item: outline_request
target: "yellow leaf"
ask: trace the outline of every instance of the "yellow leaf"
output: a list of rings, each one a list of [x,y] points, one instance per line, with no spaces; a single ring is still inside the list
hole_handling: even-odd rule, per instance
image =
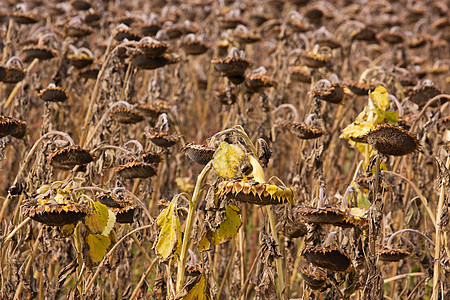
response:
[[[187,193],[191,193],[193,192],[195,187],[195,183],[194,180],[189,177],[177,177],[175,180],[176,183],[180,190]]]
[[[246,155],[244,151],[237,146],[223,142],[222,142],[216,152],[214,156],[213,165],[214,169],[219,176],[228,179],[233,179],[238,176],[242,162],[246,159]]]
[[[211,243],[208,237],[211,233],[210,231],[209,231],[204,234],[203,235],[200,240],[198,244],[198,251],[201,252],[208,250],[211,248]]]
[[[265,181],[264,171],[263,170],[257,159],[252,155],[249,155],[249,159],[250,163],[252,166],[252,171],[251,175],[253,176],[253,180],[260,183],[264,183]]]
[[[49,190],[51,186],[47,184],[45,184],[43,185],[36,190],[37,194],[43,194],[45,193]]]
[[[74,231],[75,227],[76,224],[70,223],[72,224],[67,224],[62,226],[61,229],[61,235],[64,237],[68,237],[72,235]]]
[[[382,86],[378,86],[373,92],[369,93],[370,98],[371,98],[376,106],[382,110],[387,110],[389,107],[388,93],[386,89]]]
[[[374,124],[370,122],[363,122],[359,124],[353,123],[350,124],[342,130],[342,135],[341,133],[340,138],[346,139],[355,138],[359,138],[363,136],[369,132],[371,130],[375,128]]]
[[[104,256],[105,256],[107,250],[111,244],[111,240],[109,236],[105,236],[97,234],[90,234],[86,236],[85,241],[88,246],[88,255],[90,260],[92,264],[96,264],[102,261]]]
[[[198,245],[198,250],[202,252],[210,249],[210,245],[218,245],[227,241],[233,238],[237,233],[242,224],[240,217],[240,209],[234,205],[229,204],[225,206],[225,210],[226,218],[223,222],[219,224],[218,228],[214,231],[208,230],[202,237]]]
[[[85,217],[85,224],[93,234],[101,234],[105,236],[108,236],[112,229],[115,223],[116,219],[115,214],[110,210],[109,210],[107,206],[99,202],[94,202],[93,207],[90,214]]]
[[[174,199],[167,208],[164,209],[160,214],[157,219],[157,224],[161,228],[156,246],[156,253],[164,259],[167,259],[172,253],[180,248],[181,244],[181,227],[179,218],[177,212],[177,201],[178,200]]]
[[[187,295],[182,298],[184,300],[209,300],[211,299],[209,286],[207,284],[205,276],[204,277],[203,273],[200,279],[189,291]]]

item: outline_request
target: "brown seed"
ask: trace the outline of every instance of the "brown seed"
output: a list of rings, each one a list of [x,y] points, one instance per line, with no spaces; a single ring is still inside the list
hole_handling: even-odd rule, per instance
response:
[[[219,184],[217,194],[221,197],[225,196],[236,200],[242,202],[261,205],[273,205],[282,204],[286,202],[291,202],[293,198],[293,190],[282,186],[278,186],[265,183],[260,183],[253,181],[247,181],[233,180],[231,181],[224,181]]]
[[[213,63],[216,70],[223,73],[228,77],[243,77],[244,74],[246,69],[250,66],[250,62],[244,58],[236,57],[230,57],[232,58],[219,59],[215,59],[211,61]]]
[[[91,8],[91,4],[87,1],[81,0],[73,0],[72,2],[71,0],[71,5],[74,9],[79,10],[89,10]]]
[[[40,19],[36,16],[32,14],[30,14],[19,12],[14,12],[9,16],[18,24],[33,24],[38,22],[39,20]]]
[[[404,37],[401,33],[397,32],[385,32],[377,35],[377,38],[382,40],[392,45],[397,44],[403,43],[404,39]]]
[[[307,32],[310,28],[310,26],[304,22],[298,19],[292,18],[288,20],[287,24],[291,30],[295,33],[300,33]]]
[[[338,84],[333,84],[328,90],[324,91],[313,91],[313,94],[315,98],[326,101],[332,103],[337,104],[341,102],[343,98],[344,94],[344,92],[342,86]]]
[[[149,151],[142,154],[141,155],[142,160],[146,163],[154,165],[158,165],[162,160],[161,154],[158,153],[153,151]]]
[[[65,90],[59,87],[53,86],[49,86],[49,87],[43,90],[38,94],[39,98],[45,101],[54,102],[63,102],[67,100],[68,99],[68,95]]]
[[[307,51],[306,52],[302,52],[301,57],[301,61],[307,66],[311,68],[320,68],[324,67],[329,63],[330,59],[328,56],[314,54]]]
[[[78,38],[84,37],[89,35],[93,33],[93,31],[89,26],[81,24],[75,25],[70,24],[66,24],[65,28],[64,26],[64,31],[66,35],[71,37]]]
[[[372,130],[363,137],[374,149],[385,155],[401,156],[409,154],[419,149],[419,143],[416,137],[409,132],[406,131],[400,127],[391,125],[379,125],[373,130]]]
[[[334,38],[330,38],[324,37],[326,38],[320,38],[316,39],[315,43],[320,45],[322,47],[327,47],[331,49],[341,48],[341,43],[335,39]]]
[[[69,202],[64,204],[50,203],[45,203],[37,206],[33,208],[28,211],[28,216],[32,219],[38,222],[45,224],[49,226],[61,226],[69,224],[74,224],[81,220],[86,216],[88,211],[87,208],[82,205],[74,203]]]
[[[156,99],[146,103],[137,105],[136,108],[138,110],[145,116],[149,118],[153,121],[156,122],[156,121],[160,114],[165,113],[167,113],[166,114],[170,112],[172,106],[165,100],[160,99]]]
[[[122,207],[120,199],[112,193],[100,193],[95,196],[95,200],[109,207],[114,208],[118,208]]]
[[[168,64],[170,64],[173,60],[174,59],[171,55],[166,53],[161,56],[155,57],[148,56],[142,52],[136,52],[130,56],[130,60],[133,65],[139,68],[144,69],[149,69],[149,70],[163,67]]]
[[[188,40],[190,41],[185,41],[181,43],[181,47],[186,54],[189,55],[200,55],[205,53],[208,51],[209,47],[206,43],[200,40],[191,40],[193,41]]]
[[[270,79],[271,78],[265,75],[251,73],[246,76],[245,84],[249,93],[256,93],[261,91],[263,88],[272,87],[276,87],[278,83]]]
[[[311,83],[311,75],[307,68],[305,69],[299,66],[294,66],[290,71],[290,77],[292,81],[300,82],[305,83]]]
[[[6,83],[13,83],[13,84],[17,83],[21,81],[25,78],[26,74],[26,69],[20,67],[14,66],[4,66],[5,74],[5,75],[2,81]]]
[[[129,40],[130,41],[139,41],[142,37],[137,33],[129,29],[121,28],[123,29],[119,29],[114,35],[114,39],[117,41],[122,41],[125,39]]]
[[[261,36],[259,34],[251,33],[239,32],[237,33],[233,33],[234,38],[240,43],[243,44],[252,44],[257,42],[261,40]]]
[[[124,124],[135,124],[140,122],[144,120],[144,116],[139,112],[138,111],[126,108],[115,108],[111,113],[111,118],[119,123]]]
[[[190,144],[185,145],[181,151],[184,151],[191,160],[200,164],[205,165],[211,160],[212,160],[216,149],[212,147],[210,147],[206,145],[199,145],[192,143],[188,143]]]
[[[21,121],[18,120],[12,117],[0,116],[0,138],[13,134],[19,127]]]
[[[396,262],[401,260],[411,255],[410,254],[409,252],[403,249],[398,249],[382,248],[384,249],[378,251],[379,257],[380,255],[380,260],[385,261]]]
[[[71,65],[78,69],[81,69],[87,66],[92,64],[94,62],[94,58],[93,58],[86,54],[84,53],[80,53],[82,54],[68,54],[67,57]]]
[[[347,86],[351,91],[351,92],[357,95],[362,96],[367,96],[370,91],[375,89],[377,87],[375,86],[370,84],[359,82],[355,82],[349,81],[344,85]]]
[[[57,56],[57,52],[52,49],[48,47],[44,46],[43,46],[32,45],[27,47],[23,48],[23,53],[27,56],[27,60],[31,58],[31,60],[36,58],[42,60],[47,60]]]
[[[376,36],[376,32],[372,29],[367,27],[362,28],[358,29],[351,34],[351,39],[354,40],[362,41],[373,42],[377,40]]]
[[[118,167],[118,168],[114,171],[122,177],[126,179],[141,178],[148,178],[156,175],[156,169],[150,164],[134,161]]]
[[[315,139],[321,137],[324,133],[325,135],[326,131],[318,128],[313,128],[309,126],[304,123],[292,122],[287,122],[285,126],[290,129],[291,133],[301,139],[305,139],[306,140],[311,139]]]
[[[160,23],[158,22],[154,22],[149,24],[147,23],[138,22],[140,23],[133,23],[133,28],[140,32],[141,35],[146,36],[155,36],[160,29],[162,28]]]
[[[320,246],[316,246],[308,245],[302,251],[302,255],[310,262],[316,266],[330,270],[330,271],[343,272],[347,271],[351,265],[351,260],[348,254],[344,250],[333,245],[324,247]]]
[[[91,64],[79,70],[78,70],[77,74],[81,77],[88,79],[96,79],[100,70],[100,66],[96,64]]]
[[[339,209],[333,208],[324,208],[302,207],[297,207],[295,211],[308,223],[319,224],[333,224],[341,222],[345,220],[347,216],[345,212]]]
[[[4,81],[2,80],[4,79],[6,75],[6,71],[4,67],[2,66],[0,66],[0,81]]]
[[[432,98],[438,95],[444,93],[432,85],[426,85],[419,88],[410,90],[406,90],[406,93],[410,100],[415,103],[421,108],[426,105],[427,102]],[[439,105],[439,101],[432,105],[432,106],[436,107]],[[443,103],[447,101],[443,99]]]
[[[12,135],[11,136],[17,139],[23,139],[25,136],[27,132],[27,127],[26,122],[19,120],[15,120],[18,122],[18,126],[14,132],[10,134]]]
[[[158,41],[151,41],[153,42],[148,42],[139,44],[138,47],[144,55],[151,57],[158,57],[164,54],[166,50],[167,50],[169,46],[167,43]]]
[[[135,222],[134,221],[134,217],[135,207],[131,205],[126,205],[126,206],[119,208],[112,208],[112,211],[115,213],[116,217],[116,222],[119,223],[126,224]]]
[[[307,285],[313,290],[318,290],[324,287],[325,284],[327,280],[326,273],[320,270],[316,270],[314,273],[309,271],[307,267],[302,267],[300,271],[302,277]]]
[[[170,147],[174,145],[181,137],[181,136],[176,134],[174,135],[167,135],[169,134],[163,132],[159,132],[151,128],[145,132],[146,137],[150,139],[155,145],[162,147]]]
[[[56,168],[66,169],[68,168],[70,169],[77,165],[83,165],[92,162],[93,158],[89,152],[85,150],[78,146],[68,146],[57,150],[50,155],[51,165]]]
[[[245,25],[244,21],[241,18],[237,17],[218,17],[217,20],[218,26],[222,29],[232,29],[236,28],[239,24]]]

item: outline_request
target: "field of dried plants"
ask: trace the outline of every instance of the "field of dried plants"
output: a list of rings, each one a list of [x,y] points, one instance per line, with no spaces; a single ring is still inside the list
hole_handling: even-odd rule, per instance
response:
[[[450,9],[446,1],[337,0],[333,1],[283,0],[214,1],[210,0],[73,0],[69,1],[5,0],[0,2],[0,166],[0,299],[450,299],[450,170]]]

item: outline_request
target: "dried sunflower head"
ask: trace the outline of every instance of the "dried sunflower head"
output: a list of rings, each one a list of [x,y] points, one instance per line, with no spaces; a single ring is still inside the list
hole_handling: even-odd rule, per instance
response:
[[[84,165],[93,161],[93,157],[88,151],[83,149],[79,146],[68,146],[55,151],[50,155],[50,163],[53,167],[63,169],[71,169],[77,165]]]
[[[69,224],[74,224],[83,219],[88,213],[88,209],[84,206],[73,202],[67,201],[61,204],[51,200],[46,199],[46,201],[39,201],[42,202],[33,207],[29,208],[25,208],[24,213],[28,215],[32,219],[38,222],[45,224],[49,226],[61,226]]]
[[[294,194],[293,190],[282,186],[278,186],[266,183],[261,183],[254,181],[248,181],[233,180],[229,181],[223,181],[218,186],[217,193],[220,198],[225,196],[241,202],[263,205],[271,205],[282,204],[286,202],[292,202]]]
[[[302,255],[310,262],[314,265],[323,268],[327,269],[331,271],[340,272],[346,272],[350,268],[351,264],[351,259],[349,255],[342,249],[338,247],[333,245],[324,247],[320,246],[315,246],[307,245],[302,251]]]
[[[192,160],[200,164],[205,165],[211,160],[212,160],[216,149],[212,147],[205,145],[200,145],[192,143],[191,143],[185,145],[185,147],[180,150],[185,152],[188,157]]]
[[[66,91],[60,87],[54,86],[56,85],[51,84],[45,89],[41,90],[41,91],[38,96],[42,100],[52,102],[63,102],[67,100],[68,99],[68,95]]]
[[[381,154],[386,155],[400,156],[409,154],[419,149],[419,143],[416,137],[409,132],[398,126],[382,124],[384,125],[379,125],[360,138],[358,138],[358,141],[368,143],[376,150],[380,152]]]
[[[140,178],[148,178],[156,175],[156,170],[154,166],[150,164],[145,163],[136,161],[133,161],[118,167],[115,172],[125,179]]]
[[[143,121],[144,120],[144,116],[138,111],[132,109],[126,108],[115,108],[111,113],[111,118],[119,123],[124,124],[135,124]]]
[[[322,289],[325,285],[327,280],[326,273],[319,269],[317,269],[313,272],[312,272],[306,267],[302,267],[300,271],[302,277],[306,284],[313,290],[318,290]]]
[[[378,251],[378,255],[380,256],[380,260],[385,261],[397,262],[411,255],[410,254],[409,252],[403,249],[393,249],[384,247],[384,248]]]

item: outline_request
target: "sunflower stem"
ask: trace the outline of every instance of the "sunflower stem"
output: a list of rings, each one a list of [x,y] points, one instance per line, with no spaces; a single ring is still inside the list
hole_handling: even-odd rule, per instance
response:
[[[184,284],[185,276],[185,267],[188,249],[189,248],[191,233],[197,205],[200,199],[200,195],[204,185],[204,181],[209,171],[212,167],[212,162],[210,161],[203,169],[199,175],[197,179],[196,185],[194,191],[189,207],[188,215],[186,220],[185,229],[182,245],[180,256],[178,263],[177,275],[176,288],[177,295],[181,290]]]
[[[286,299],[286,297],[284,293],[285,284],[284,277],[284,273],[281,260],[280,258],[275,260],[276,265],[277,277],[277,293],[278,299],[282,299],[282,300]],[[279,240],[277,233],[275,219],[272,210],[273,209],[269,206],[265,206],[266,211],[268,216],[270,226],[273,238],[277,245],[280,245]]]
[[[433,285],[432,300],[437,300],[439,295],[438,288],[440,280],[439,279],[440,275],[441,259],[440,261],[441,241],[442,228],[441,221],[443,214],[444,216],[443,210],[445,199],[447,186],[450,184],[447,180],[446,182],[445,175],[441,182],[441,186],[436,216],[436,224],[435,249],[434,261],[433,280]],[[450,167],[450,155],[447,155],[446,165],[447,171]]]

